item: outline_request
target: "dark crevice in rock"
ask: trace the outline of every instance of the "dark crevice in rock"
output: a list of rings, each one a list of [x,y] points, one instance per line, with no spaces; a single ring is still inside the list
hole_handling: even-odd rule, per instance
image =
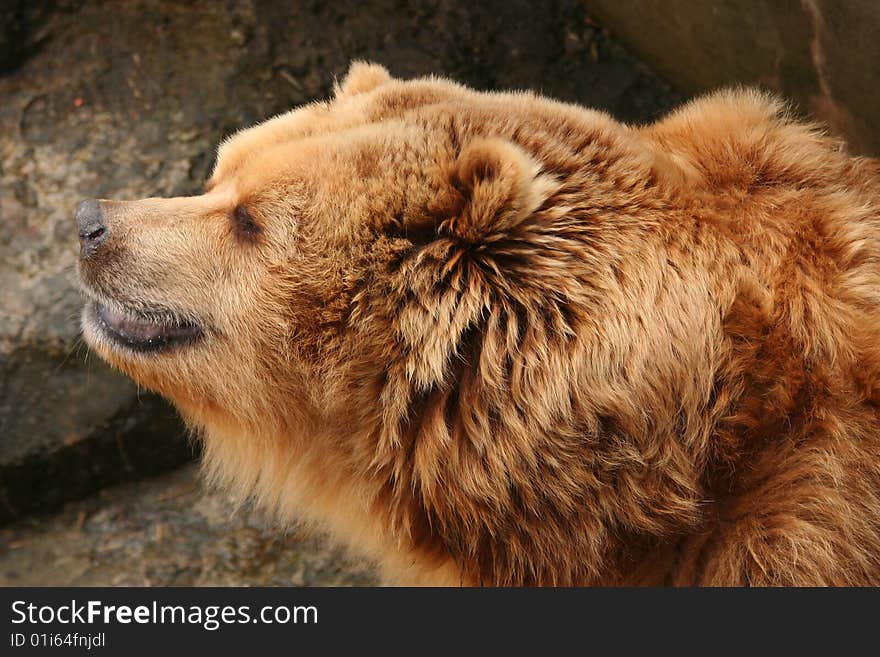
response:
[[[22,66],[26,60],[40,50],[46,43],[49,37],[41,32],[41,28],[54,10],[56,3],[52,0],[5,0],[0,10],[0,75],[10,74]]]

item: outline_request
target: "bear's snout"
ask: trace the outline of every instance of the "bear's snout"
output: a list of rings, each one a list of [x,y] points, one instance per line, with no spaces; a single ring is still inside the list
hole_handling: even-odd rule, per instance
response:
[[[109,236],[109,231],[104,221],[104,214],[99,200],[89,199],[81,202],[76,209],[75,216],[81,248],[81,258],[87,258],[96,253]]]

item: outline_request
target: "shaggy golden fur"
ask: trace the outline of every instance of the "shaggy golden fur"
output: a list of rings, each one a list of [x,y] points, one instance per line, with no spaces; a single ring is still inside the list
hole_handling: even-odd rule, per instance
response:
[[[97,352],[138,381],[170,398],[204,439],[204,465],[211,478],[289,519],[311,522],[379,562],[389,581],[414,584],[551,585],[603,584],[796,585],[880,585],[880,170],[874,161],[849,157],[838,142],[791,118],[778,101],[751,90],[726,91],[698,99],[653,125],[629,128],[601,113],[523,93],[478,93],[443,79],[394,80],[379,66],[356,63],[332,100],[303,107],[241,132],[223,144],[205,195],[101,204],[110,238],[80,264],[89,304],[84,317],[84,335]],[[142,353],[113,340],[95,318],[96,303],[145,322],[195,322],[204,334],[194,342]]]

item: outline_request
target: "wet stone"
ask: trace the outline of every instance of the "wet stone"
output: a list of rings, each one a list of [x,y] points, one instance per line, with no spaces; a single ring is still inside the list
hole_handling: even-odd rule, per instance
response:
[[[379,581],[370,563],[348,555],[321,536],[295,530],[282,531],[265,520],[260,513],[245,509],[236,510],[222,493],[205,489],[191,466],[149,480],[108,488],[85,500],[69,503],[58,513],[34,517],[0,528],[0,586],[103,586],[284,585],[303,586],[334,585],[371,585]]]

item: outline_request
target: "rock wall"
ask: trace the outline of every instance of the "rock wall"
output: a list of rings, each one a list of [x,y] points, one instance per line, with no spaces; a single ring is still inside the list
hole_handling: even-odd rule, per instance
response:
[[[587,13],[686,95],[733,84],[756,84],[779,92],[796,103],[800,110],[827,123],[838,134],[845,137],[855,152],[880,155],[880,29],[880,2],[869,0],[717,0],[704,1],[684,0],[583,0]]]
[[[347,554],[322,536],[299,528],[281,530],[262,514],[249,508],[237,508],[221,491],[205,490],[192,467],[184,467],[154,478],[109,487],[83,500],[69,503],[58,513],[33,516],[0,527],[0,586],[361,586],[377,584],[376,574],[367,560]]]

